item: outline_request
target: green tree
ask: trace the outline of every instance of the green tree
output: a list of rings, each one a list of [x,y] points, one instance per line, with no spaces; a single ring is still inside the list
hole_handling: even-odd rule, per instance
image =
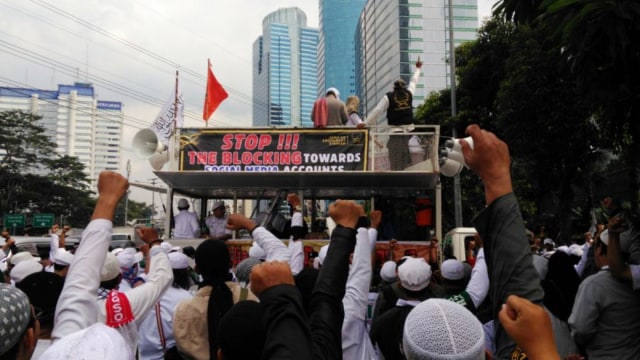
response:
[[[540,210],[539,215],[552,214],[554,229],[560,236],[561,242],[567,242],[572,231],[572,210],[574,199],[574,186],[580,181],[595,158],[594,145],[599,143],[599,133],[591,121],[588,107],[578,93],[575,78],[559,65],[562,61],[560,48],[548,42],[549,33],[542,25],[535,28],[520,26],[512,41],[510,55],[507,60],[505,77],[502,82],[496,100],[497,114],[495,126],[499,135],[508,140],[512,157],[517,161],[513,167],[522,166],[531,185],[530,194]]]
[[[72,226],[83,227],[88,223],[94,203],[90,196],[89,183],[82,164],[74,157],[56,155],[54,144],[45,133],[45,129],[40,123],[41,117],[20,111],[0,111],[0,126],[3,130],[0,136],[0,203],[0,214],[24,210],[27,206],[30,211],[55,214],[64,217]]]

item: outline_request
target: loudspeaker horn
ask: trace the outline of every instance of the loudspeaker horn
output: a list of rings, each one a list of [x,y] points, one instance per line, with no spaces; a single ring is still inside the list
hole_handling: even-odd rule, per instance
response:
[[[138,157],[143,159],[147,159],[154,155],[155,153],[159,153],[165,150],[165,146],[154,131],[148,128],[138,131],[134,137],[132,146],[134,154]]]
[[[169,158],[168,151],[164,151],[162,152],[157,152],[152,155],[149,159],[149,162],[153,169],[157,171],[161,170],[165,163],[166,164],[169,160]]]

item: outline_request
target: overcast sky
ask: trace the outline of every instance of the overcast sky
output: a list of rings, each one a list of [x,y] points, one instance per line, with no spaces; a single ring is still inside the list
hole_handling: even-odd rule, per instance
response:
[[[127,160],[131,159],[132,167],[130,180],[147,181],[155,176],[146,160],[136,159],[131,152],[131,140],[136,131],[149,126],[173,90],[176,66],[181,73],[180,78],[186,105],[185,127],[204,127],[201,117],[205,89],[207,58],[211,59],[215,75],[230,94],[210,119],[209,127],[242,127],[251,125],[251,68],[252,44],[262,32],[262,21],[265,16],[279,8],[297,6],[307,14],[308,26],[318,27],[318,0],[186,0],[182,1],[84,0],[0,0],[0,86],[27,87],[56,90],[58,84],[71,84],[75,81],[92,82],[99,100],[121,101],[124,105],[125,118],[121,169],[124,174]],[[480,18],[488,17],[493,0],[478,0]],[[132,199],[151,203],[151,192],[133,189]]]

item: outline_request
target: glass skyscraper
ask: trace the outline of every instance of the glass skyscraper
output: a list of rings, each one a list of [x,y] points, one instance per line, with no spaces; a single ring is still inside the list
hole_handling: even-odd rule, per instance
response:
[[[400,77],[409,83],[418,55],[423,62],[422,74],[414,95],[414,106],[419,106],[430,92],[444,89],[450,86],[449,66],[447,62],[449,55],[449,33],[448,2],[440,0],[368,0],[360,16],[356,33],[356,56],[361,59],[356,68],[356,85],[366,113],[371,111],[386,92],[391,91],[393,82]],[[454,44],[458,44],[476,39],[478,17],[477,12],[477,0],[451,0],[453,9]]]
[[[334,87],[339,90],[343,101],[350,95],[357,94],[356,89],[355,72],[357,60],[355,51],[354,38],[360,14],[367,0],[320,0],[319,22],[320,32],[318,51],[318,95],[322,95],[327,88]]]
[[[318,33],[317,29],[307,27],[307,18],[303,11],[296,7],[280,9],[266,16],[263,21],[263,34],[253,43],[253,126],[312,126],[311,115],[311,109],[316,98],[317,80],[317,53]]]

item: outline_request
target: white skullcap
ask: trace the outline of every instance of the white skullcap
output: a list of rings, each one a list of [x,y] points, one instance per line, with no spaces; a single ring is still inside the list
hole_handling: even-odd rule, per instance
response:
[[[35,257],[30,253],[26,251],[22,251],[12,255],[10,262],[11,265],[16,265],[21,262],[23,261],[27,261],[32,260],[39,261],[42,259],[39,257]]]
[[[441,265],[441,274],[444,279],[451,280],[462,280],[465,276],[465,271],[463,263],[455,259],[449,259],[444,261]]]
[[[189,258],[184,254],[180,252],[172,252],[168,254],[168,256],[172,269],[185,269],[189,267]]]
[[[69,360],[92,359],[115,360],[133,360],[134,356],[129,345],[118,331],[101,323],[96,323],[89,327],[66,336],[53,343],[39,358],[41,360]]]
[[[166,241],[162,241],[160,245],[160,246],[168,252],[170,252],[173,247],[173,245]]]
[[[101,282],[112,280],[116,278],[120,273],[120,265],[118,260],[116,256],[111,253],[106,254],[105,262],[101,270],[100,279]]]
[[[412,291],[418,291],[422,290],[428,286],[431,278],[431,268],[426,262],[424,258],[407,258],[398,268],[398,277],[403,288]]]
[[[266,254],[264,250],[255,242],[254,241],[249,251],[249,256],[255,258],[261,259],[262,260],[266,259]]]
[[[476,317],[463,306],[448,300],[431,298],[417,305],[408,315],[405,322],[403,332],[403,349],[407,359],[456,360],[474,360],[485,359],[484,333],[482,325]]]
[[[58,253],[56,255],[54,262],[55,264],[63,266],[67,266],[71,265],[72,261],[73,261],[74,255],[67,251],[63,251],[63,249],[59,249]]]
[[[583,253],[583,247],[577,244],[571,244],[573,245],[569,246],[569,255],[578,256],[578,257],[582,257]]]
[[[116,257],[118,261],[120,268],[129,269],[136,264],[135,253],[136,252],[125,251],[121,251]]]
[[[545,238],[543,242],[543,245],[552,245],[556,246],[555,245],[554,241],[550,238]]]
[[[339,100],[340,96],[340,92],[336,88],[332,87],[327,89],[326,94],[330,93],[331,91]]]
[[[220,207],[224,207],[225,205],[226,204],[222,201],[217,201],[219,202],[214,203],[211,209],[214,210]]]
[[[381,277],[384,281],[389,283],[394,282],[397,280],[396,268],[396,262],[392,261],[386,261],[382,266],[380,270],[380,275]]]
[[[320,266],[323,264],[328,252],[329,245],[328,244],[321,247],[318,253],[319,264]]]
[[[609,240],[608,229],[605,229],[600,235],[600,241],[604,243],[604,244],[608,246],[609,244],[608,245]]]
[[[11,269],[10,274],[11,279],[16,283],[20,282],[29,275],[39,272],[43,270],[43,266],[39,262],[35,260],[28,260],[26,261],[21,261]]]

